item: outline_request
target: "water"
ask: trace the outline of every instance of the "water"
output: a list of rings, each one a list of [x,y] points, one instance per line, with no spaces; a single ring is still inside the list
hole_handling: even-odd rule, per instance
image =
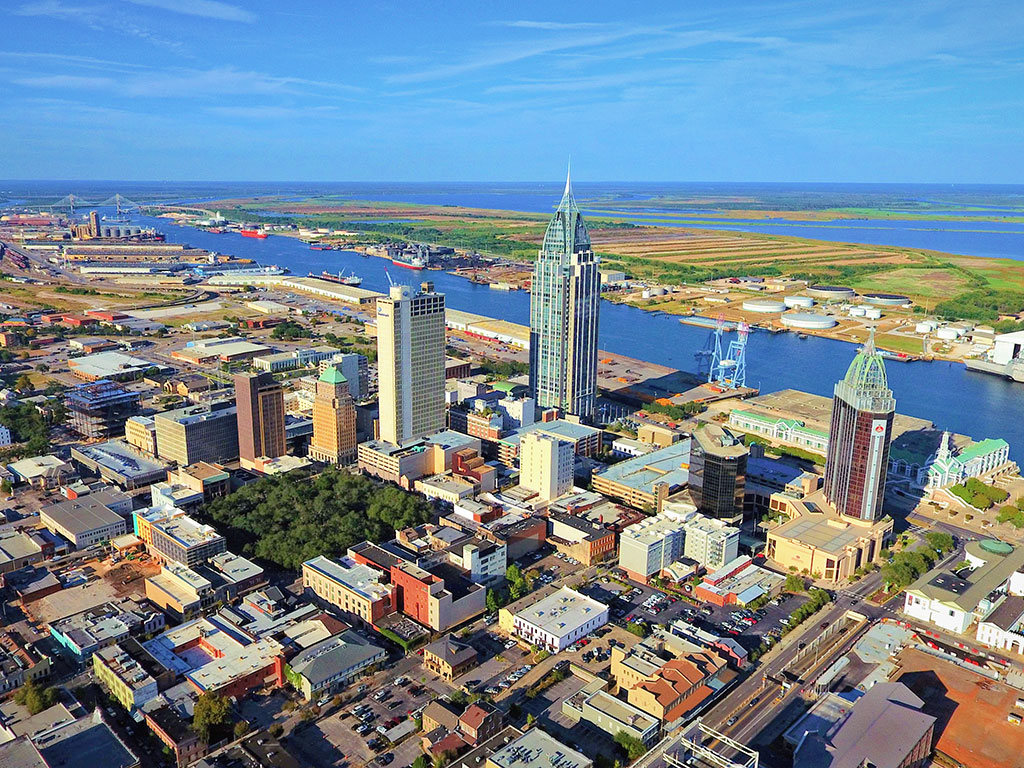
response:
[[[526,325],[529,321],[529,294],[521,291],[500,292],[441,271],[412,271],[391,266],[387,260],[346,251],[315,251],[294,238],[273,236],[257,241],[233,233],[213,234],[155,218],[137,217],[133,220],[166,232],[168,239],[291,269],[295,275],[343,270],[361,275],[364,288],[385,292],[388,284],[385,268],[397,282],[433,281],[437,289],[445,293],[447,306]],[[888,363],[889,380],[901,413],[933,421],[937,426],[977,438],[1002,437],[1011,444],[1011,457],[1024,464],[1024,386],[994,376],[967,371],[961,364],[942,362]],[[792,333],[773,334],[754,332],[748,343],[748,383],[766,392],[792,388],[830,397],[835,382],[844,375],[856,349],[851,344],[812,336],[802,340]],[[695,353],[706,345],[709,330],[681,324],[677,317],[649,313],[635,308],[603,301],[600,330],[601,349],[684,370],[694,370]]]

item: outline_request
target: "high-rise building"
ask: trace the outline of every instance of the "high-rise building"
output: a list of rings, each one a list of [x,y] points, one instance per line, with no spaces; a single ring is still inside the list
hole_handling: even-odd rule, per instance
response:
[[[357,445],[356,436],[356,414],[347,379],[337,367],[330,366],[323,371],[316,383],[316,391],[313,404],[313,432],[308,454],[311,459],[337,464],[347,464],[355,461]]]
[[[883,358],[875,347],[873,330],[862,349],[855,357],[844,378],[835,385],[824,480],[824,492],[827,499],[841,515],[868,521],[878,520],[883,517],[882,508],[895,404],[893,393],[888,387]]]
[[[694,431],[692,437],[688,486],[699,511],[710,517],[736,524],[742,521],[746,471],[749,450],[739,438],[717,424],[709,423]]]
[[[432,284],[424,283],[418,292],[407,286],[392,286],[389,295],[377,300],[378,389],[380,439],[393,445],[402,445],[445,429],[445,302],[443,294],[434,293]]]
[[[548,226],[534,267],[531,286],[530,387],[538,409],[558,408],[585,421],[591,421],[595,414],[597,390],[598,327],[600,298],[600,279],[597,259],[593,254],[588,231],[572,193],[568,176],[563,197]]]
[[[96,238],[100,237],[101,232],[100,229],[100,220],[98,212],[94,210],[89,212],[89,237]]]
[[[569,492],[572,487],[574,472],[574,448],[572,443],[555,437],[537,432],[531,432],[522,436],[520,443],[520,486],[526,489],[535,491],[542,500],[550,501]]]
[[[285,410],[283,389],[270,372],[251,373],[236,373],[234,379],[237,414],[239,455],[243,467],[251,468],[258,457],[275,458],[286,454]]]
[[[348,382],[349,392],[353,400],[360,401],[366,398],[371,394],[369,390],[368,360],[366,356],[356,353],[341,353],[319,363],[319,372],[323,373],[328,367],[334,366],[339,369]]]

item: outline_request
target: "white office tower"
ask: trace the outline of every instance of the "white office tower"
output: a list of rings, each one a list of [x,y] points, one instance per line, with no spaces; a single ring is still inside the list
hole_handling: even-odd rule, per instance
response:
[[[392,286],[389,295],[377,300],[379,420],[381,440],[396,445],[406,444],[445,428],[445,303],[443,294],[434,293],[432,283],[424,283],[418,293],[408,286]]]

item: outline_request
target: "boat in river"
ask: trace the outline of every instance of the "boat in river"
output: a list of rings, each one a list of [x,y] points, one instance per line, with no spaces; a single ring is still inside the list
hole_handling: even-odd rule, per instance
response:
[[[315,275],[312,271],[307,276],[314,277],[336,283],[353,287],[357,287],[361,285],[362,281],[361,277],[355,274],[345,275],[344,271],[340,271],[337,275],[324,271],[319,275]]]

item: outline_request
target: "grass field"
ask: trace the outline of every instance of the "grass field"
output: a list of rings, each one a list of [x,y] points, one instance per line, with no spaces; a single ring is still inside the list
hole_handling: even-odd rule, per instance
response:
[[[635,278],[669,284],[698,283],[715,278],[750,275],[787,276],[811,281],[850,285],[860,290],[905,294],[930,309],[943,302],[958,316],[993,322],[998,313],[1024,310],[1024,261],[965,257],[917,249],[837,243],[737,231],[705,230],[690,226],[633,225],[609,209],[608,218],[588,217],[593,247],[607,267],[620,269]],[[535,258],[549,215],[447,206],[355,201],[327,198],[291,201],[262,198],[215,201],[205,204],[236,220],[266,220],[256,211],[298,215],[278,220],[359,231],[359,239],[371,242],[389,239],[419,240],[526,262]],[[861,208],[817,210],[767,210],[756,207],[757,200],[720,200],[721,209],[712,207],[717,201],[668,200],[669,205],[707,207],[707,215],[750,218],[771,217],[815,221],[832,218],[877,217],[915,213]],[[1004,292],[998,310],[978,304],[978,292]],[[641,207],[641,203],[616,204],[618,208]],[[971,300],[950,306],[950,301],[966,296]],[[655,215],[671,222],[672,211]],[[1014,309],[1017,294],[1021,294],[1020,306]]]

